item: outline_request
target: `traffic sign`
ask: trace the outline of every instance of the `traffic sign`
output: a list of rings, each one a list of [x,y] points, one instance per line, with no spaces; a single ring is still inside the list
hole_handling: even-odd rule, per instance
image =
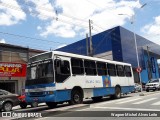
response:
[[[137,67],[136,70],[139,74],[142,70],[142,68],[141,67]]]

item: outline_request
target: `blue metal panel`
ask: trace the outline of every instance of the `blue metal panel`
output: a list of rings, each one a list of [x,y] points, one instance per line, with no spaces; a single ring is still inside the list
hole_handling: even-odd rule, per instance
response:
[[[93,89],[93,93],[94,97],[103,96],[111,95],[115,94],[115,88],[113,87],[108,87],[104,88],[97,88]],[[128,93],[134,91],[134,86],[121,86],[121,92],[125,94],[126,93]]]
[[[121,40],[120,33],[120,28],[119,27],[115,27],[117,28],[115,29],[113,34],[111,34],[112,40],[112,48],[113,56],[113,60],[117,61],[121,61],[122,62],[123,61],[122,52]]]
[[[92,36],[93,49],[93,53],[94,55],[97,54],[102,53],[107,51],[111,51],[112,49],[112,39],[111,35],[114,31],[115,27],[114,29],[111,29],[98,34]],[[61,48],[55,50],[61,51],[73,53],[77,54],[86,55],[87,51],[86,53],[86,39],[83,39],[79,41],[74,43]]]
[[[59,90],[61,91],[56,91],[55,94],[55,101],[57,102],[70,100],[71,98],[71,90]]]
[[[104,96],[111,95],[115,93],[115,88],[111,87],[107,87],[109,88],[97,88],[93,89],[93,93],[94,97],[100,96]]]

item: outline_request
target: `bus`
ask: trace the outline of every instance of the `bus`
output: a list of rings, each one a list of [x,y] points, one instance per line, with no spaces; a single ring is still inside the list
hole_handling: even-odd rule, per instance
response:
[[[28,64],[27,69],[27,77],[25,87],[26,102],[30,104],[34,102],[41,103],[45,103],[51,108],[56,107],[56,105],[64,102],[68,102],[70,104],[78,104],[82,103],[84,99],[90,98],[96,101],[101,99],[106,96],[110,96],[113,98],[120,98],[122,94],[126,94],[134,90],[134,81],[132,68],[131,64],[120,62],[108,60],[92,57],[63,52],[59,51],[50,51],[31,57]]]

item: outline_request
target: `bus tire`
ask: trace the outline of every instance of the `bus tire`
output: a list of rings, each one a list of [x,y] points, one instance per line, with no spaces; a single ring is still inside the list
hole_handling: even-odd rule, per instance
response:
[[[57,105],[57,103],[55,102],[46,102],[47,106],[50,108],[55,108]]]
[[[70,105],[79,104],[83,103],[83,97],[82,93],[78,90],[73,90],[71,94],[71,100],[69,102]]]
[[[20,105],[21,108],[23,109],[27,108],[27,103],[25,102],[21,102]]]
[[[114,98],[117,99],[121,98],[121,88],[118,86],[116,86],[115,91]]]
[[[34,107],[38,107],[38,103],[37,102],[33,102],[32,104],[31,102],[31,107],[34,108]]]
[[[102,98],[102,96],[97,96],[99,97],[92,97],[93,102],[97,102],[102,101],[103,96]]]

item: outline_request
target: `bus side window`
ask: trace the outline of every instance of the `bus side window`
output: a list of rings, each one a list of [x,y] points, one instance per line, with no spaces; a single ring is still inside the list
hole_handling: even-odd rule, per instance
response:
[[[131,77],[132,75],[131,71],[131,67],[129,66],[124,66],[125,73],[126,77]]]
[[[95,61],[88,60],[84,60],[84,64],[85,70],[86,75],[97,75],[96,66]]]
[[[107,68],[106,63],[100,62],[95,63],[97,64],[97,71],[98,75],[107,75]]]
[[[120,76],[125,76],[124,72],[124,68],[123,65],[116,65],[117,71],[117,75]]]
[[[108,70],[108,74],[111,76],[116,76],[116,71],[115,64],[112,64],[108,63],[107,66]]]
[[[72,74],[75,75],[80,75],[84,74],[84,70],[83,61],[82,59],[75,58],[71,58]]]
[[[57,74],[61,74],[70,75],[70,70],[69,61],[65,60],[60,60],[56,59],[55,62],[55,66],[56,72]]]

